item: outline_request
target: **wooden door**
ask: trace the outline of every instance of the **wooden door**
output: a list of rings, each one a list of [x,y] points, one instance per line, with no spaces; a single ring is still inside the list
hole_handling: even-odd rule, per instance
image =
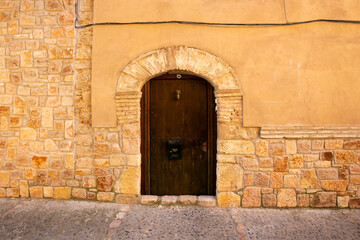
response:
[[[203,79],[189,75],[171,75],[167,74],[151,80],[143,87],[143,95],[141,103],[142,141],[142,194],[165,195],[215,195],[215,170],[216,138],[216,123],[214,89],[208,82]],[[169,140],[181,141],[181,158],[177,160],[171,160],[169,153],[171,146],[169,148]]]

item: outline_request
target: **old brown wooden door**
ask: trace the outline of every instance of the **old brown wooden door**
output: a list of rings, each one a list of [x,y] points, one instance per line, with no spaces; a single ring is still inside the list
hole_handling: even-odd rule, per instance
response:
[[[183,195],[187,194],[194,195],[215,195],[215,189],[216,124],[214,90],[206,80],[190,75],[173,75],[167,74],[150,80],[143,88],[143,95],[141,105],[142,112],[141,116],[142,128],[142,194],[165,195]],[[169,159],[169,151],[173,145],[169,146],[169,140],[181,140],[181,158],[176,160]]]

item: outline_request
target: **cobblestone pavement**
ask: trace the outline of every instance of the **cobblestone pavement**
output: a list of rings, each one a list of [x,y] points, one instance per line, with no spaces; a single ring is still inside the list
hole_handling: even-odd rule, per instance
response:
[[[360,210],[300,209],[276,209],[210,208],[194,206],[160,206],[124,205],[120,204],[79,201],[67,201],[23,199],[0,199],[0,239],[134,239],[356,239],[360,239]]]

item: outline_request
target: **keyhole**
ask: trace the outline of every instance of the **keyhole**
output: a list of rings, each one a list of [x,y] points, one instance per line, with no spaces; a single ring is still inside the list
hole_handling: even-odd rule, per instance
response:
[[[181,91],[180,90],[176,90],[176,99],[179,100],[180,99]]]

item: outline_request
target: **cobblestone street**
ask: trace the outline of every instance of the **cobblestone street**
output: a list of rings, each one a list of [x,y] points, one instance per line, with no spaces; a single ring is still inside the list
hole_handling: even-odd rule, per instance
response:
[[[165,206],[121,205],[117,204],[79,201],[36,200],[13,199],[0,199],[0,233],[1,239],[360,239],[360,210],[316,209],[264,209],[224,208],[189,206]]]

